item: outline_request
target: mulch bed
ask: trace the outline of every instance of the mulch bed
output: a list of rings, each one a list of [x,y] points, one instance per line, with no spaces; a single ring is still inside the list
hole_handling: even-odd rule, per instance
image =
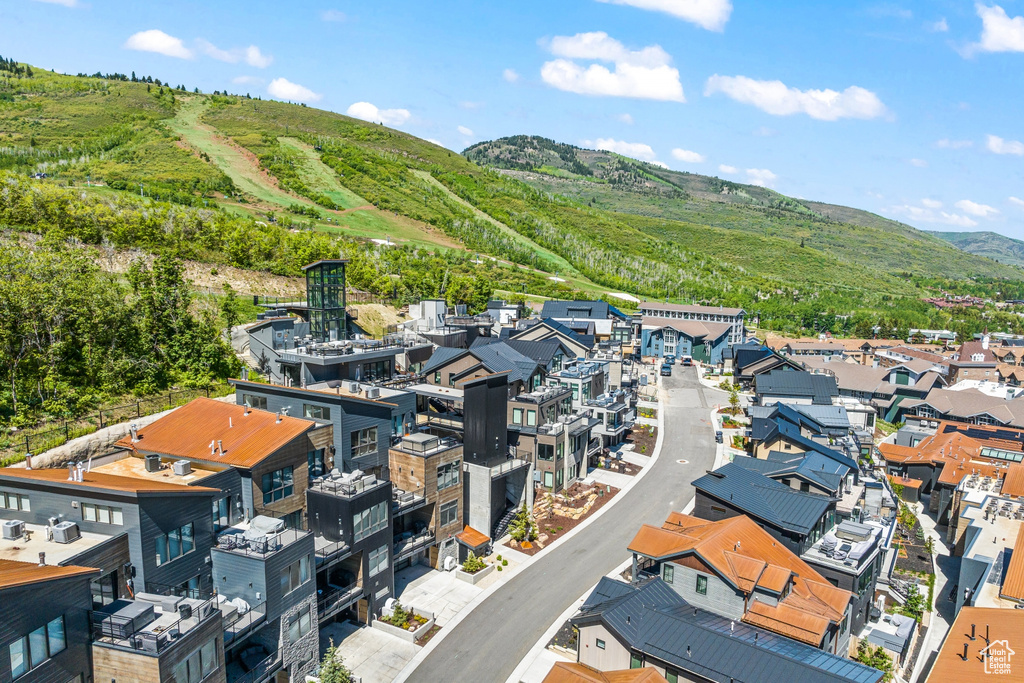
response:
[[[415,641],[415,645],[423,646],[442,628],[435,624],[425,635]]]
[[[559,629],[554,636],[548,643],[546,647],[550,647],[554,646],[566,649],[572,651],[578,651],[578,643],[577,632],[567,620]]]
[[[553,543],[583,522],[611,500],[620,490],[614,487],[603,487],[606,491],[604,495],[599,495],[589,511],[578,519],[573,519],[556,515],[536,520],[538,528],[538,539],[533,541],[532,548],[514,547],[511,540],[505,545],[528,555],[535,555],[545,547]],[[568,494],[578,493],[585,488],[577,482],[567,490]],[[585,497],[579,497],[578,501],[579,505],[583,504]],[[546,534],[547,538],[543,538]]]
[[[638,425],[627,434],[625,442],[634,444],[634,451],[636,454],[650,456],[653,454],[654,449],[657,439],[657,427],[638,426]]]
[[[916,538],[916,529],[920,526],[917,522],[914,528],[910,530],[909,540],[898,535],[894,542],[898,540],[900,544],[900,548],[895,569],[898,572],[902,571],[908,573],[920,572],[926,574],[933,574],[934,570],[932,558],[926,551],[924,545],[924,539]]]
[[[621,473],[630,476],[634,476],[642,470],[641,466],[628,462],[624,461],[612,461],[608,468],[602,468],[612,472]]]

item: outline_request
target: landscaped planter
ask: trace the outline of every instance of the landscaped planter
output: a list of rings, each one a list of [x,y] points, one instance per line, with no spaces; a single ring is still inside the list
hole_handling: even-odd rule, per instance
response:
[[[402,639],[408,642],[413,643],[430,631],[435,622],[433,613],[415,608],[408,608],[414,614],[426,618],[426,622],[413,631],[402,629],[377,619],[373,619],[372,626]]]
[[[494,564],[488,564],[486,567],[474,573],[464,572],[461,567],[456,570],[456,577],[460,580],[475,585],[494,570],[495,566]]]

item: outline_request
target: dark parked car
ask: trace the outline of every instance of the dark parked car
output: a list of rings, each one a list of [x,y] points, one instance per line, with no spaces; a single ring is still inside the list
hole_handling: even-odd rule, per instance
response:
[[[676,359],[674,355],[666,355],[664,358],[664,363],[670,365],[674,365]]]
[[[672,365],[666,363],[661,366],[660,372],[661,376],[671,376],[672,372]]]
[[[721,431],[716,431],[715,434],[715,439],[717,443],[723,443],[723,432]]]

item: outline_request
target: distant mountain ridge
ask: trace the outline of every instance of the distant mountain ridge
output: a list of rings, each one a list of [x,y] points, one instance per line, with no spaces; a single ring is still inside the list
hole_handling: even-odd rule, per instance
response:
[[[931,234],[950,243],[968,253],[987,257],[1002,263],[1024,267],[1024,241],[1015,239],[990,231],[966,232],[952,232],[930,231]]]

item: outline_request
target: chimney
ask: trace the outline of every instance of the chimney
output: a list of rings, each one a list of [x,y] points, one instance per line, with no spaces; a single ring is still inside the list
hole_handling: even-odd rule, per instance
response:
[[[968,657],[968,651],[969,645],[965,642],[963,645],[963,653],[961,656],[964,661],[967,661]]]
[[[138,429],[136,423],[131,423],[130,428],[131,442],[134,443],[138,442]]]
[[[38,565],[41,566],[46,566],[45,557],[45,552],[39,552],[38,558],[39,557]]]
[[[973,643],[976,637],[976,625],[972,623],[971,628],[971,632],[970,639]]]
[[[75,481],[75,468],[74,463],[68,463],[68,481]]]
[[[232,428],[233,428],[233,424],[232,417],[229,416],[229,429]]]
[[[211,451],[211,455],[214,455],[216,452],[216,446],[215,441],[211,440],[211,442],[209,445],[209,447]]]
[[[282,419],[282,416],[280,411],[278,411],[276,421],[277,424],[281,423]]]
[[[217,448],[221,455],[224,453],[223,444],[222,440],[218,440],[217,443]]]
[[[26,453],[25,462],[25,466],[27,470],[31,470],[32,468],[31,460],[32,458],[32,454],[30,453]]]

